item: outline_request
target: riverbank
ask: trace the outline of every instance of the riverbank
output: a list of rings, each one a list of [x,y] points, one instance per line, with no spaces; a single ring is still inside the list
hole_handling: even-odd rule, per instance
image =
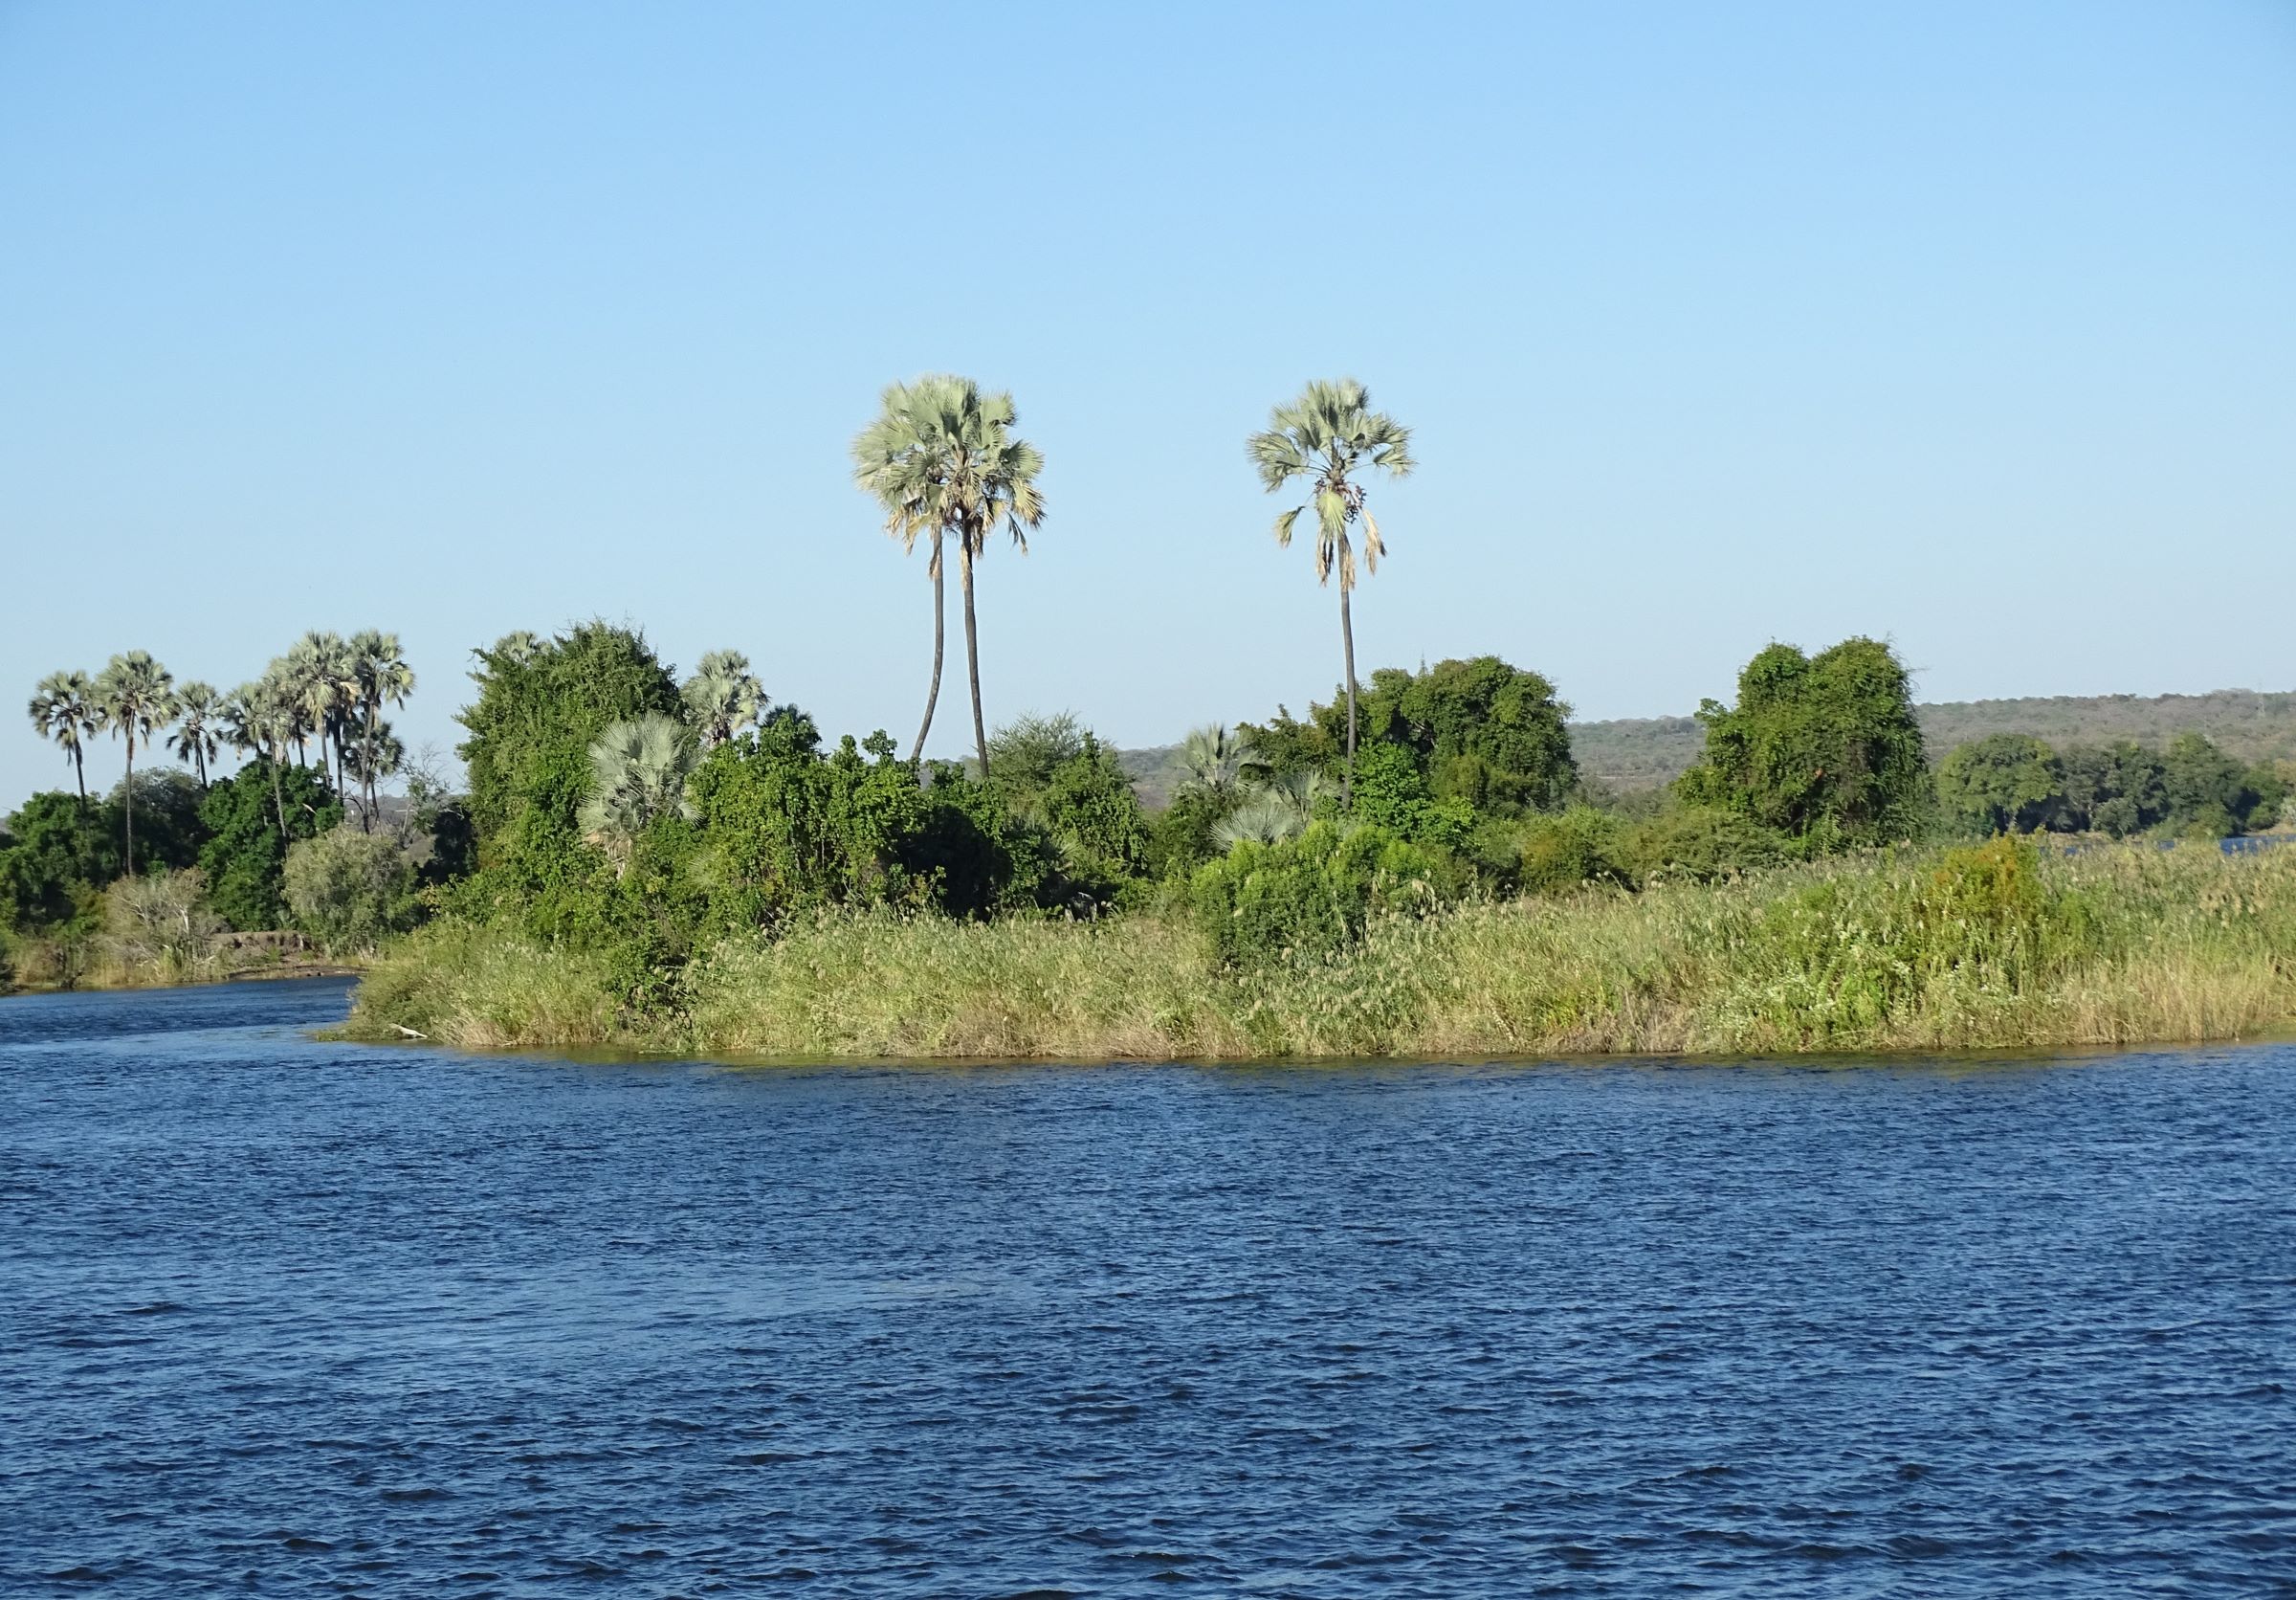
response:
[[[1762,874],[1739,881],[1465,905],[1436,916],[1382,922],[1340,957],[1242,973],[1218,968],[1199,929],[1150,915],[1093,922],[829,917],[782,937],[718,945],[682,972],[673,1005],[643,1012],[620,1002],[602,962],[461,922],[431,926],[382,954],[362,983],[343,1037],[425,1039],[471,1049],[592,1046],[743,1056],[824,1058],[1249,1058],[1592,1054],[1802,1054],[2197,1041],[2275,1033],[2296,1021],[2296,852],[2245,856],[2128,846],[2058,858],[2007,843],[1973,851],[1879,856]]]
[[[0,958],[0,995],[84,990],[167,989],[232,982],[327,976],[356,976],[365,971],[372,958],[362,954],[337,957],[314,949],[298,934],[257,933],[221,935],[205,950],[187,956],[177,952],[159,959],[125,957],[99,937],[75,941],[15,937],[9,942]]]

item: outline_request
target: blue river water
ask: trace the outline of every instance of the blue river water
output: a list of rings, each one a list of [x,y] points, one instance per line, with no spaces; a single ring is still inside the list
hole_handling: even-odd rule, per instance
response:
[[[2296,1047],[2274,1045],[2071,1058],[1848,1063],[767,1068],[501,1057],[316,1044],[304,1033],[343,1013],[344,985],[319,981],[0,1001],[0,1591],[11,1595],[2188,1595],[2296,1592]]]

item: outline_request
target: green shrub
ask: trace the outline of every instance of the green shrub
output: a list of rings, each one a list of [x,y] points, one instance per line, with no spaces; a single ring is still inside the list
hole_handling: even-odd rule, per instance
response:
[[[1316,822],[1296,838],[1270,845],[1242,841],[1224,858],[1201,868],[1191,883],[1191,897],[1197,920],[1223,964],[1239,967],[1324,958],[1358,939],[1375,915],[1424,912],[1446,900],[1446,881],[1455,876],[1434,854],[1372,824],[1344,830],[1331,822]]]
[[[1519,837],[1516,881],[1523,893],[1559,894],[1588,883],[1606,883],[1634,888],[1637,878],[1623,826],[1616,818],[1590,807],[1575,806],[1557,814],[1534,818],[1523,825]]]
[[[1676,803],[1629,830],[1623,847],[1636,878],[1643,881],[1672,880],[1710,882],[1783,863],[1795,853],[1789,839],[1740,815],[1723,809]]]

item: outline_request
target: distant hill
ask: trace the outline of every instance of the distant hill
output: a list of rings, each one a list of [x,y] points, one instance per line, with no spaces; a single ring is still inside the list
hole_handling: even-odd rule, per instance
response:
[[[2026,733],[2056,745],[2131,740],[2158,747],[2188,730],[2201,732],[2229,753],[2245,761],[2296,761],[2296,693],[2225,690],[2197,695],[2024,698],[1929,704],[1917,708],[1932,761],[1961,744],[2000,732]],[[1574,751],[1584,776],[1621,792],[1664,786],[1695,761],[1704,747],[1704,729],[1692,717],[1578,722],[1570,725]],[[1162,805],[1182,776],[1180,744],[1118,752],[1120,761],[1146,805]]]

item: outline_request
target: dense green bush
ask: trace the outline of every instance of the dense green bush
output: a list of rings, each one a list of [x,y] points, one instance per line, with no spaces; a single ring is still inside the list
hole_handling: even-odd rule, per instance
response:
[[[285,922],[284,872],[288,853],[296,841],[308,840],[338,827],[344,811],[320,771],[256,759],[231,777],[212,782],[201,806],[200,818],[208,836],[197,856],[210,903],[232,927],[245,931],[279,928]]]
[[[1574,806],[1556,814],[1534,818],[1522,825],[1517,849],[1516,881],[1523,893],[1557,894],[1593,882],[1633,888],[1639,881],[1626,827],[1616,818],[1591,807]]]
[[[1239,842],[1225,857],[1200,868],[1190,883],[1195,917],[1224,964],[1241,967],[1326,957],[1358,939],[1375,915],[1424,912],[1445,901],[1445,867],[1432,854],[1378,826],[1316,822],[1296,838],[1272,845]]]
[[[1358,697],[1358,783],[1380,746],[1400,749],[1425,783],[1425,798],[1434,803],[1456,802],[1466,810],[1507,818],[1560,806],[1578,782],[1566,722],[1570,711],[1545,678],[1489,656],[1443,662],[1416,673],[1391,668],[1375,671]],[[1304,722],[1282,711],[1266,725],[1244,725],[1256,749],[1255,767],[1268,775],[1311,770],[1336,777],[1344,760],[1346,713],[1343,696],[1327,704],[1311,704]]]
[[[1929,786],[1921,732],[1912,705],[1910,678],[1888,645],[1854,637],[1810,657],[1790,645],[1775,644],[1757,654],[1741,673],[1735,706],[1706,700],[1697,716],[1708,731],[1704,757],[1676,782],[1685,802],[1730,811],[1795,841],[1810,854],[1920,836]]]
[[[1781,863],[1795,854],[1794,841],[1733,811],[1676,802],[1630,827],[1624,847],[1637,878],[1644,882],[1670,880],[1707,882],[1736,877],[1746,872]]]

